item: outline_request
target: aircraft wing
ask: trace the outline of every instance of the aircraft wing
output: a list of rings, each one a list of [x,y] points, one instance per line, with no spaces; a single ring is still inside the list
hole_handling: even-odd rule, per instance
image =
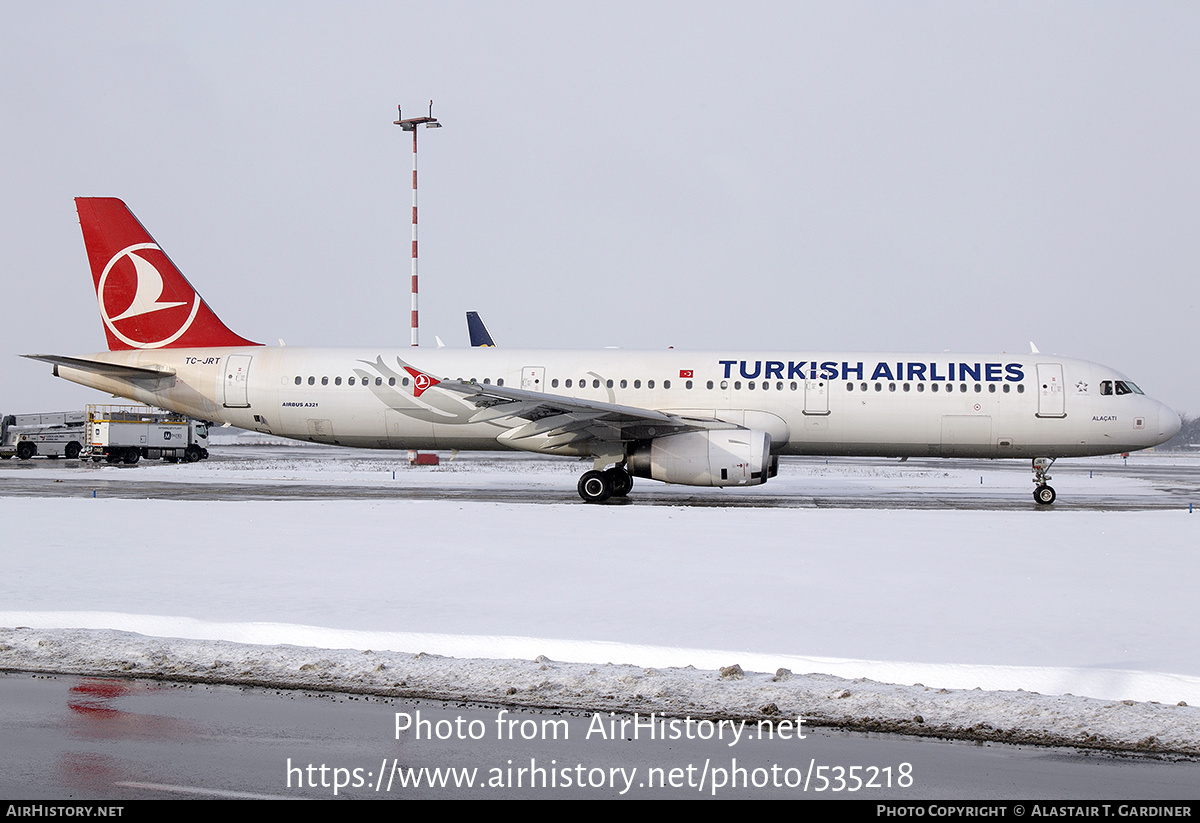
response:
[[[515,446],[550,452],[588,440],[596,440],[613,443],[648,439],[665,435],[704,429],[736,429],[736,425],[719,420],[688,418],[661,411],[467,381],[444,380],[434,384],[439,388],[459,394],[481,410],[471,422],[522,420],[527,422],[507,431],[501,438]],[[518,442],[537,437],[537,444]]]
[[[55,375],[59,366],[89,372],[107,377],[137,382],[157,380],[174,377],[176,372],[169,368],[148,368],[123,365],[74,357],[40,354],[23,355],[23,357],[53,364],[56,368]]]

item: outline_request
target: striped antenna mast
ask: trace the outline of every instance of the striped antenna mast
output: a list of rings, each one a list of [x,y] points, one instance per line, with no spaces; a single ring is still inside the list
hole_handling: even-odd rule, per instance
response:
[[[441,124],[432,116],[433,101],[430,99],[428,116],[404,119],[400,107],[398,106],[398,120],[393,123],[412,133],[412,207],[411,230],[411,346],[419,346],[418,297],[418,205],[417,156],[417,127],[423,125],[427,128],[441,128]]]

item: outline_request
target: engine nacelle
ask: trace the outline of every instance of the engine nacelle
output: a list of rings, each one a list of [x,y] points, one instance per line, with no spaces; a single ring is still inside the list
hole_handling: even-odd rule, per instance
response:
[[[656,438],[631,452],[626,466],[633,475],[675,484],[702,486],[746,486],[764,484],[770,475],[772,457],[770,452],[771,438],[766,432],[746,429],[725,429],[719,430],[689,432]]]

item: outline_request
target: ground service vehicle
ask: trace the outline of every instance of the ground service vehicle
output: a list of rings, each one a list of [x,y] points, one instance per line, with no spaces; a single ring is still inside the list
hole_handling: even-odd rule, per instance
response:
[[[8,459],[14,456],[24,460],[37,456],[74,459],[79,456],[86,441],[86,413],[81,411],[7,415],[0,419],[0,458]]]
[[[207,426],[204,422],[178,414],[140,406],[93,405],[88,407],[88,442],[85,457],[97,462],[104,460],[111,463],[135,464],[141,458],[166,460],[170,462],[195,462],[208,457],[207,442]]]

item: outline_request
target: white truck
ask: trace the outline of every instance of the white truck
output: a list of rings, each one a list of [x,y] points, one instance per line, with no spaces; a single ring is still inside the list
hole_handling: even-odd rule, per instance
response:
[[[33,414],[7,415],[0,418],[0,458],[9,459],[14,456],[26,461],[35,456],[74,459],[79,457],[87,441],[87,415],[82,411]]]
[[[163,459],[169,462],[196,462],[209,456],[208,450],[207,424],[202,421],[148,407],[132,406],[94,405],[87,409],[88,442],[82,456],[95,462],[105,460],[110,463],[135,464],[142,457],[149,459]]]

